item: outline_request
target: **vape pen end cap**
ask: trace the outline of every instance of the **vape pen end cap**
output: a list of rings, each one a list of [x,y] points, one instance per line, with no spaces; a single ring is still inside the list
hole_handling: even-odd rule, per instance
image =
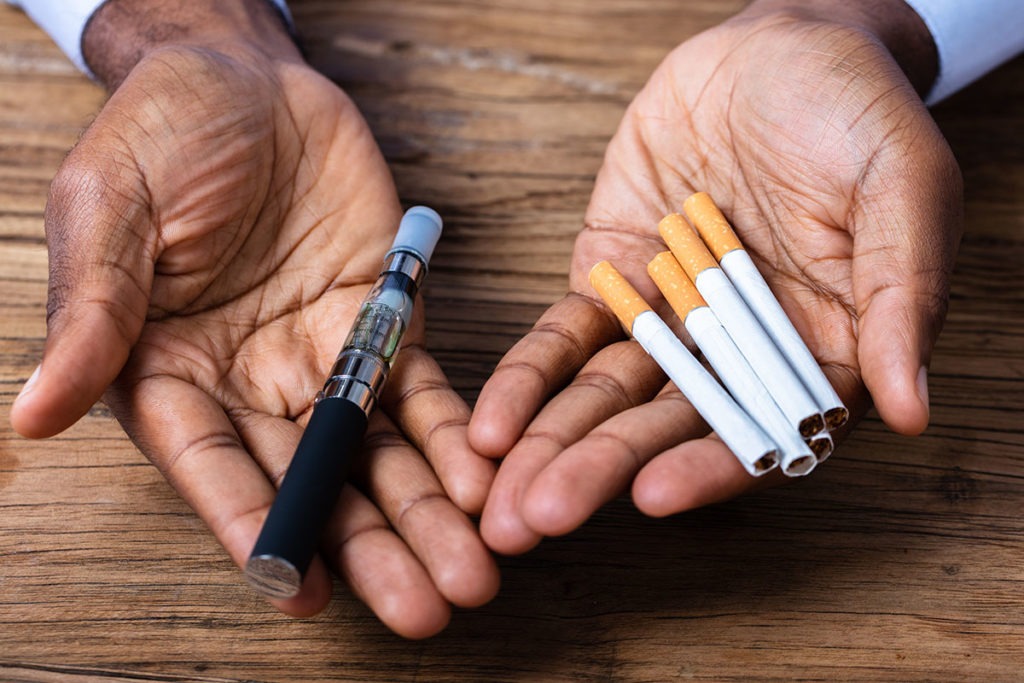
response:
[[[406,249],[414,251],[424,257],[424,263],[429,262],[435,247],[441,235],[443,222],[439,214],[435,211],[425,206],[414,206],[405,213],[401,221],[392,249]]]
[[[292,563],[279,556],[269,555],[252,556],[246,564],[245,573],[248,580],[263,595],[274,598],[291,598],[298,594],[302,583],[302,578],[301,574]]]

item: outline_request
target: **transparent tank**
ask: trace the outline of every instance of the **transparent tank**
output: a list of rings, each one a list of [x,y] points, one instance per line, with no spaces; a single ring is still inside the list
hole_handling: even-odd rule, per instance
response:
[[[396,354],[403,334],[409,323],[413,308],[413,298],[405,291],[409,278],[393,273],[387,273],[375,286],[368,296],[358,314],[353,327],[338,358],[351,350],[369,351],[379,355],[390,367]]]

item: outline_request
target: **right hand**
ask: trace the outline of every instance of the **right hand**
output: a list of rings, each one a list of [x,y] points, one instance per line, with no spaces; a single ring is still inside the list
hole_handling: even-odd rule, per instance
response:
[[[241,0],[204,10],[196,2],[179,22],[194,22],[178,42],[151,45],[128,42],[139,54],[93,51],[92,68],[116,91],[62,166],[52,184],[45,220],[50,260],[47,338],[42,363],[11,409],[14,429],[30,438],[54,435],[72,424],[103,394],[131,438],[211,528],[237,564],[244,565],[327,372],[394,236],[401,212],[389,171],[360,113],[340,90],[305,64],[264,0]],[[324,557],[388,627],[407,637],[431,636],[447,624],[451,604],[473,607],[489,600],[498,588],[497,568],[467,515],[481,510],[495,467],[464,445],[469,410],[424,348],[422,315],[409,331],[378,414],[371,422],[362,465],[343,493],[323,544]],[[307,616],[325,607],[331,583],[323,562],[316,560],[298,597],[273,602],[285,613]],[[89,32],[110,29],[103,22],[131,21],[145,0],[111,0],[94,20]]]
[[[504,458],[480,523],[485,541],[500,553],[521,553],[546,537],[568,533],[583,523],[598,507],[631,485],[635,505],[648,515],[663,516],[730,498],[766,482],[751,478],[701,420],[693,408],[634,341],[623,343],[622,329],[588,283],[588,273],[596,262],[609,259],[663,313],[667,308],[645,270],[650,259],[664,249],[656,224],[695,191],[708,191],[721,206],[844,401],[857,414],[863,412],[869,390],[883,420],[896,431],[913,435],[924,429],[928,419],[926,369],[942,319],[961,225],[961,184],[955,159],[905,74],[928,60],[906,51],[929,40],[923,24],[901,0],[865,4],[831,0],[758,0],[736,17],[683,43],[665,59],[629,108],[606,153],[574,252],[568,297],[551,307],[528,335],[509,351],[481,392],[470,426],[471,444],[482,454]]]

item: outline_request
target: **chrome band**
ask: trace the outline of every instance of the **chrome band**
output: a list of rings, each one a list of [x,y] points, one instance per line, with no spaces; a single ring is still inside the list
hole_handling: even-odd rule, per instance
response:
[[[385,263],[382,273],[389,272],[398,272],[407,276],[419,287],[428,270],[421,256],[409,250],[400,248],[389,252],[385,258]]]
[[[328,399],[344,399],[360,408],[368,418],[376,404],[377,400],[375,391],[367,385],[350,377],[340,377],[329,380],[323,390],[316,395],[315,403]]]
[[[385,381],[389,370],[388,365],[378,354],[359,349],[349,348],[342,352],[336,361],[329,376],[328,384],[335,379],[351,378],[368,386],[375,393],[379,392]]]

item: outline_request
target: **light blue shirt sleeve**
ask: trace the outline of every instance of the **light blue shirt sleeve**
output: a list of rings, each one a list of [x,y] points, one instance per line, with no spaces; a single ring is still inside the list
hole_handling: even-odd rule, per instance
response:
[[[905,0],[923,20],[932,35],[937,48],[939,63],[939,74],[926,99],[928,105],[936,104],[1024,50],[1024,0]]]
[[[48,33],[53,40],[79,69],[92,77],[93,75],[85,63],[82,53],[81,40],[86,24],[97,9],[103,4],[106,0],[6,0],[10,4],[22,7],[35,23]],[[285,0],[271,0],[281,11],[287,21],[291,23],[291,17]]]

